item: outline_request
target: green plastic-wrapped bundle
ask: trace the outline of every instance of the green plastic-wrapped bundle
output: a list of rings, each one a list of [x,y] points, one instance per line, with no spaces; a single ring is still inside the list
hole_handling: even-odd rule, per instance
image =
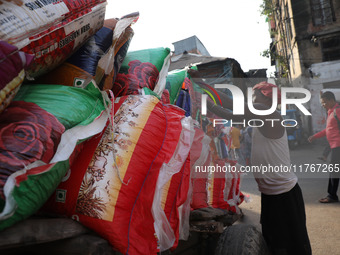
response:
[[[170,103],[173,104],[175,103],[177,99],[183,84],[184,80],[185,79],[187,75],[187,71],[184,69],[180,69],[182,70],[174,70],[168,73],[166,80],[166,85],[165,89],[166,89],[169,91],[170,95]]]
[[[0,115],[0,230],[10,226],[16,222],[28,217],[37,211],[54,191],[67,172],[72,161],[81,148],[81,142],[102,131],[108,119],[107,109],[110,103],[101,92],[92,82],[84,89],[58,85],[23,85],[11,104]]]
[[[112,90],[116,98],[125,95],[140,94],[140,89],[146,87],[152,90],[158,95],[162,95],[165,85],[167,75],[170,63],[170,48],[159,48],[147,49],[143,50],[128,52],[122,64],[113,86]]]

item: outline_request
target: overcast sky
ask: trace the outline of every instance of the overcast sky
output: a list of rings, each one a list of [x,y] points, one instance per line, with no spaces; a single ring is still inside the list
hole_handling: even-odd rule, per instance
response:
[[[139,20],[132,27],[135,33],[129,48],[130,51],[158,47],[168,47],[173,50],[172,43],[192,36],[196,35],[212,56],[233,58],[240,63],[241,67],[245,72],[250,69],[265,68],[269,69],[269,73],[273,72],[274,68],[270,66],[270,60],[260,56],[261,52],[268,49],[271,41],[268,29],[268,24],[265,20],[265,17],[260,15],[260,6],[263,0],[208,0],[203,1],[199,0],[194,1],[188,0],[174,0],[165,2],[157,0],[134,0],[120,1],[108,0],[106,14],[106,18],[119,18],[127,14],[137,11],[140,13]]]

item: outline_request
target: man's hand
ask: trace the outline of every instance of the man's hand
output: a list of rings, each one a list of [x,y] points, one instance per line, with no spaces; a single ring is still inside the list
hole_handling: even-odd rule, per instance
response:
[[[311,144],[312,142],[315,138],[312,136],[311,135],[308,139],[308,140]]]

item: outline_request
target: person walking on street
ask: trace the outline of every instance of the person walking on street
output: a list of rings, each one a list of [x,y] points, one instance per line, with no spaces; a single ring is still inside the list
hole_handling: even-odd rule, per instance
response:
[[[297,176],[292,172],[286,172],[266,171],[268,172],[254,173],[261,195],[261,217],[262,233],[272,254],[307,255],[312,254],[310,243],[307,231],[305,209],[302,192],[297,182]],[[287,135],[286,131],[279,121],[273,124],[268,122],[264,119],[278,119],[282,121],[282,117],[277,110],[267,116],[253,114],[249,109],[247,104],[244,104],[245,115],[235,115],[228,109],[232,109],[233,104],[233,100],[222,92],[218,91],[220,97],[222,102],[222,106],[217,105],[208,100],[207,105],[208,109],[216,115],[228,120],[237,121],[248,121],[253,119],[262,120],[264,125],[258,124],[252,128],[252,147],[251,162],[252,166],[260,166],[290,165],[290,158]],[[253,87],[253,107],[260,110],[267,110],[271,108],[272,104],[272,89],[278,86],[265,82],[261,82]],[[194,79],[195,82],[204,89],[209,90],[209,87],[205,86],[204,82],[198,82]],[[199,77],[199,74],[192,71],[188,73],[193,77]]]
[[[336,102],[335,95],[331,92],[326,90],[321,96],[321,105],[326,109],[328,113],[326,125],[325,129],[309,137],[308,139],[310,143],[316,139],[326,136],[331,149],[331,155],[330,164],[334,170],[338,169],[339,170],[340,166],[340,120],[339,122],[340,114],[340,105]],[[324,203],[330,203],[339,201],[337,194],[339,183],[339,171],[335,171],[331,171],[328,184],[328,195],[324,198],[320,199],[319,202]]]

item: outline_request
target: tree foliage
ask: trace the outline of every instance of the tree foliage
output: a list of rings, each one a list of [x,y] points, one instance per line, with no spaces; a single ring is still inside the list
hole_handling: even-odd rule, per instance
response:
[[[273,15],[275,10],[275,3],[274,5],[273,0],[263,0],[262,4],[260,5],[260,9],[261,15],[269,17]]]

